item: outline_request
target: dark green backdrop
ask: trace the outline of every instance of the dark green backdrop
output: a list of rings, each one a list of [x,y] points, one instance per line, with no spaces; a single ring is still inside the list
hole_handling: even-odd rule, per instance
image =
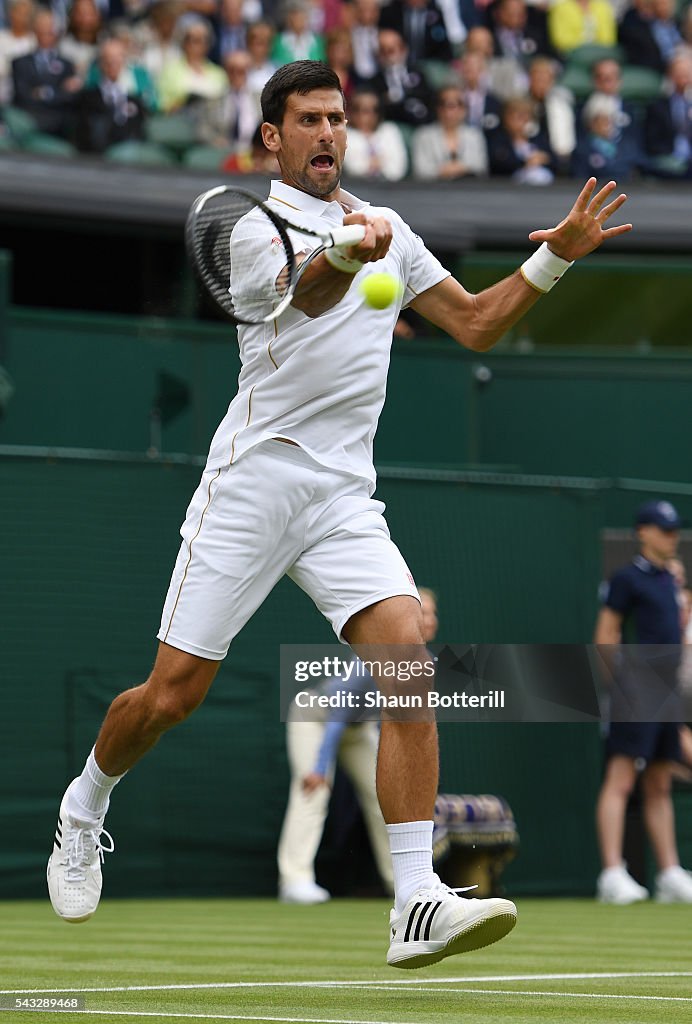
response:
[[[0,425],[0,667],[4,701],[0,723],[0,896],[43,895],[43,873],[59,796],[87,753],[105,709],[115,692],[143,679],[152,660],[160,607],[178,542],[177,529],[200,471],[192,457],[160,461],[145,454],[152,445],[189,456],[202,453],[234,389],[238,358],[228,332],[215,326],[12,311],[3,359],[17,390]],[[442,642],[580,642],[591,638],[600,568],[600,530],[629,524],[632,508],[644,497],[665,492],[692,520],[692,473],[687,453],[692,361],[687,355],[542,354],[473,356],[442,340],[396,345],[376,452],[389,524],[420,582],[440,591]],[[278,711],[278,644],[329,640],[330,632],[301,593],[287,581],[280,585],[238,640],[205,705],[116,790],[109,822],[119,848],[108,869],[110,893],[272,893],[275,886],[274,850],[286,798],[287,771]],[[597,870],[591,812],[600,774],[600,737],[592,726],[446,726],[442,728],[442,789],[499,792],[508,798],[517,816],[522,839],[521,854],[506,874],[512,892],[589,893]],[[683,847],[692,853],[689,816],[681,815]],[[184,410],[178,384],[190,388]]]

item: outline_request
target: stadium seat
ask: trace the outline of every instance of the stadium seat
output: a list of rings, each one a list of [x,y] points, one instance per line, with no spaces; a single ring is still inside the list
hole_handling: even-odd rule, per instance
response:
[[[651,69],[631,65],[627,65],[622,68],[621,94],[624,99],[634,102],[649,102],[660,97],[662,89],[662,76]]]
[[[77,150],[72,144],[61,138],[46,133],[38,132],[34,132],[23,137],[20,148],[24,151],[48,156],[73,157],[77,155]]]
[[[9,106],[3,109],[4,120],[10,134],[15,141],[20,144],[24,138],[38,131],[38,127],[34,118],[28,113],[16,107]]]
[[[559,84],[570,91],[578,101],[585,98],[592,92],[593,88],[590,72],[586,67],[577,64],[573,65],[568,65],[560,79]]]
[[[459,80],[459,76],[455,72],[447,63],[440,61],[429,60],[419,61],[419,67],[424,73],[427,80],[432,88],[436,90],[441,88],[449,84],[458,84]]]
[[[208,145],[197,145],[189,149],[183,154],[182,163],[187,167],[205,170],[220,170],[222,164],[227,157],[232,153],[232,149],[222,149]]]
[[[597,60],[611,58],[622,64],[625,59],[624,49],[619,46],[607,46],[595,44],[585,44],[574,49],[564,55],[568,66],[575,66],[583,68],[589,71]]]
[[[197,142],[194,126],[189,116],[184,113],[165,114],[153,115],[147,120],[145,127],[146,137],[148,141],[172,150],[174,154],[180,156]]]
[[[127,164],[134,164],[156,166],[173,165],[179,163],[170,151],[164,147],[152,142],[133,140],[115,144],[107,149],[103,157],[109,161]]]

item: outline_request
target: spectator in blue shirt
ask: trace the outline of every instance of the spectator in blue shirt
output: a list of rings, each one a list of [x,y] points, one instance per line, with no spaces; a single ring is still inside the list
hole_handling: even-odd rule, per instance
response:
[[[626,806],[640,770],[644,821],[657,864],[656,893],[657,901],[692,903],[692,875],[680,866],[675,834],[674,812],[671,791],[673,765],[680,760],[679,722],[612,722],[607,742],[607,768],[597,804],[597,827],[603,869],[597,883],[598,898],[603,902],[624,905],[647,899],[650,893],[630,876],[622,860]],[[604,659],[613,667],[617,664],[616,647],[626,641],[642,645],[659,645],[660,659],[674,677],[681,644],[681,618],[675,582],[667,567],[678,546],[681,521],[676,509],[667,501],[652,501],[640,507],[636,521],[639,551],[631,563],[613,574],[596,625],[595,644],[603,646]],[[618,686],[632,681],[620,674]]]

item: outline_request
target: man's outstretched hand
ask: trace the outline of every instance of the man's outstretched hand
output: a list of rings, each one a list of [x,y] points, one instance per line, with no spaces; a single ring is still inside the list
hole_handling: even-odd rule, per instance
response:
[[[621,194],[611,202],[605,203],[616,188],[616,182],[610,181],[595,194],[597,179],[593,177],[588,180],[567,217],[554,228],[535,230],[529,234],[529,239],[536,242],[546,242],[550,250],[556,255],[566,260],[571,261],[581,258],[600,246],[604,240],[629,232],[633,228],[631,223],[605,228],[605,223],[625,202],[628,196]]]

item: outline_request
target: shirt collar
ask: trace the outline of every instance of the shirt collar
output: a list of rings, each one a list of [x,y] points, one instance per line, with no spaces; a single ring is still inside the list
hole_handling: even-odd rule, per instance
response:
[[[327,202],[291,186],[279,180],[272,180],[269,197],[284,204],[296,210],[322,216],[328,211],[341,204],[348,206],[352,212],[358,212],[368,207],[369,203],[362,200],[341,188],[338,201]]]
[[[660,573],[667,572],[667,569],[657,566],[644,557],[642,554],[636,554],[633,559],[633,564],[641,571],[651,575],[655,575]]]

